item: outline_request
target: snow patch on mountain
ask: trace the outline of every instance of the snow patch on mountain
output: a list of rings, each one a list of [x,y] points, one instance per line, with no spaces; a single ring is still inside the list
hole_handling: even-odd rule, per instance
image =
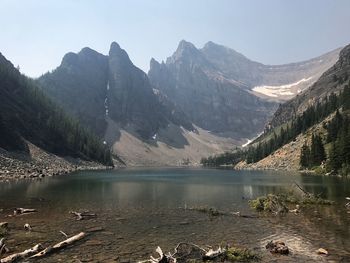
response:
[[[296,94],[301,92],[302,90],[297,88],[298,85],[308,82],[313,78],[311,77],[307,78],[304,78],[296,82],[288,84],[277,86],[269,86],[267,85],[257,86],[252,89],[254,91],[265,95],[271,97],[278,98],[276,97],[287,96],[292,96]]]

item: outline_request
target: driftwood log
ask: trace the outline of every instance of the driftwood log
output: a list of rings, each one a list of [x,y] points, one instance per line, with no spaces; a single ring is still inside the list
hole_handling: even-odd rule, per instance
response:
[[[80,220],[88,219],[90,218],[97,217],[97,215],[93,213],[89,213],[88,211],[82,212],[71,211],[70,213],[73,214],[77,216],[77,220],[79,221]]]
[[[185,242],[181,242],[174,249],[175,253],[171,254],[171,253],[164,254],[162,250],[158,245],[156,251],[159,255],[159,257],[155,258],[152,255],[149,260],[141,261],[137,263],[176,263],[177,259],[181,259],[182,261],[195,259],[204,261],[205,260],[214,260],[222,256],[227,252],[227,248],[222,248],[220,247],[216,250],[211,249],[207,250],[197,245]],[[186,245],[186,248],[181,247]]]
[[[141,261],[137,262],[140,263],[176,263],[176,259],[169,253],[170,254],[165,255],[160,247],[159,246],[156,248],[156,252],[160,255],[159,256],[158,258],[154,258],[152,255],[149,260]]]
[[[33,247],[22,252],[13,254],[6,257],[0,260],[0,263],[11,263],[20,260],[20,259],[24,259],[36,253],[42,249],[42,245],[40,244],[38,244]]]
[[[5,238],[1,238],[0,241],[0,256],[4,253],[8,253],[9,251],[9,250],[6,246],[5,242]]]
[[[80,233],[69,238],[52,246],[53,247],[48,247],[43,250],[42,250],[29,258],[31,259],[35,259],[44,257],[50,254],[60,250],[82,239],[86,236],[86,233],[84,232],[80,232]]]
[[[311,194],[305,190],[295,182],[294,183],[295,185],[301,192],[307,196],[310,196]]]
[[[14,211],[14,215],[20,215],[33,213],[38,211],[35,209],[18,208],[17,208]]]

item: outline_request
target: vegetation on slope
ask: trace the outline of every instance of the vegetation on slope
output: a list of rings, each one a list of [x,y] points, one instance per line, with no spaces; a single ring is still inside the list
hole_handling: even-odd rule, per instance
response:
[[[276,130],[271,131],[271,136],[267,140],[258,142],[255,146],[250,146],[247,151],[238,150],[231,153],[227,153],[201,160],[203,165],[213,166],[230,164],[235,165],[240,161],[244,160],[248,163],[254,163],[259,161],[266,157],[284,145],[294,140],[298,135],[306,132],[309,128],[322,121],[327,117],[336,111],[335,117],[326,125],[327,134],[327,138],[323,139],[319,134],[313,134],[310,145],[305,144],[301,150],[301,157],[300,164],[302,168],[310,168],[320,165],[327,160],[326,165],[327,171],[332,170],[335,172],[342,170],[344,174],[348,174],[350,170],[350,128],[348,118],[346,113],[350,108],[350,81],[338,95],[333,93],[322,101],[310,106],[299,116],[291,120],[285,127],[281,127],[277,135]],[[326,143],[331,144],[328,151],[327,156],[325,148]]]
[[[14,151],[26,151],[26,146],[25,139],[40,147],[50,152],[63,156],[67,155],[80,158],[94,160],[108,165],[112,164],[110,152],[94,135],[87,130],[81,127],[78,122],[68,116],[39,90],[34,81],[24,76],[8,61],[0,54],[0,95],[1,99],[0,110],[0,147],[7,150]]]

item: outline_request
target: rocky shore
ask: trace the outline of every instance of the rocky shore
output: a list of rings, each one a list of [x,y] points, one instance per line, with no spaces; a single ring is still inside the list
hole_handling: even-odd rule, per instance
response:
[[[28,178],[40,178],[48,176],[53,176],[65,174],[80,170],[85,170],[104,169],[109,168],[98,163],[74,158],[64,158],[47,152],[39,148],[32,144],[28,143],[29,147],[29,155],[18,153],[11,153],[4,150],[0,149],[0,181],[12,180]]]

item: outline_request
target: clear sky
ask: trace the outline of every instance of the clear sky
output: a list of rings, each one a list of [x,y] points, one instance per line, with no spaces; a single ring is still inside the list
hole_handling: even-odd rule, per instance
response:
[[[55,68],[59,65],[64,54],[70,51],[77,52],[82,48],[87,46],[107,55],[111,41],[116,41],[127,51],[134,64],[147,72],[151,56],[160,61],[171,55],[175,50],[180,40],[184,39],[193,43],[198,47],[202,47],[209,40],[230,47],[252,59],[267,64],[278,64],[298,61],[317,56],[336,48],[350,43],[350,0],[344,0],[185,0],[55,0],[0,0],[0,50],[15,66],[19,65],[23,73],[35,77]]]

